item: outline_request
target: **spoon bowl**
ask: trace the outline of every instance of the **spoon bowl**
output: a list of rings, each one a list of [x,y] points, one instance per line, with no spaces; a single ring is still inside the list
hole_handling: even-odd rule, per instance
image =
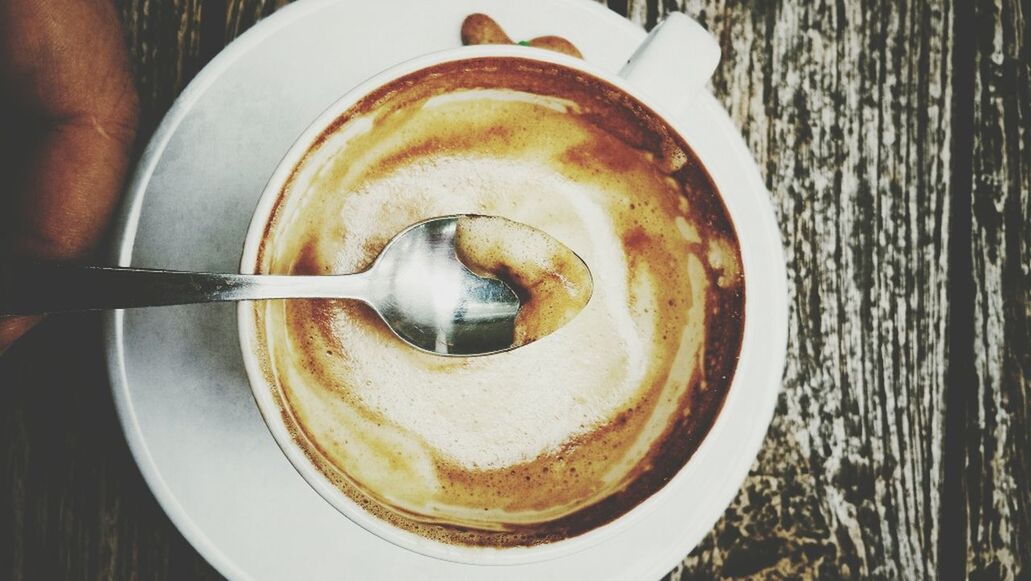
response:
[[[379,314],[395,334],[416,348],[440,355],[470,356],[501,352],[514,348],[515,320],[520,308],[520,300],[516,292],[503,280],[474,274],[456,255],[455,238],[459,215],[426,220],[409,227],[390,241],[368,272],[372,286],[366,300]]]

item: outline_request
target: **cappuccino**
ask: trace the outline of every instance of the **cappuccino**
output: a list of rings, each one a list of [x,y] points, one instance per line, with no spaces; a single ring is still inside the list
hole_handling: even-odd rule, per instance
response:
[[[313,144],[282,189],[258,252],[257,272],[304,274],[352,273],[366,269],[393,236],[413,223],[441,215],[474,214],[498,216],[539,229],[574,251],[588,265],[591,295],[552,280],[535,287],[536,296],[563,299],[524,302],[519,326],[525,341],[558,330],[515,351],[479,358],[445,358],[417,351],[395,337],[370,308],[356,302],[324,300],[267,301],[254,303],[259,358],[293,438],[323,475],[368,512],[399,527],[445,543],[498,547],[540,544],[576,536],[620,517],[658,490],[683,467],[714,421],[733,377],[743,329],[744,283],[736,233],[714,185],[686,144],[650,109],[606,82],[556,64],[506,57],[449,62],[413,73],[376,90],[339,117]],[[458,252],[474,271],[502,276],[525,270],[540,253],[536,242],[496,244],[507,237],[490,225],[458,232]],[[553,261],[539,272],[562,272],[566,265]],[[533,305],[575,306],[541,310]]]

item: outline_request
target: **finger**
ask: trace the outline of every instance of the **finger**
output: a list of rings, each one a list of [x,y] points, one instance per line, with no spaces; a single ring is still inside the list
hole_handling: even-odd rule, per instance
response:
[[[128,56],[120,20],[112,0],[3,0],[0,4],[0,77],[4,82],[3,89],[24,112],[46,120],[60,120],[84,113],[105,114],[132,85]]]
[[[47,128],[39,138],[38,150],[28,162],[22,191],[15,195],[12,249],[15,254],[50,259],[60,259],[84,256],[95,247],[110,217],[120,192],[131,155],[130,129],[123,127],[113,127],[109,121],[107,127],[96,117],[72,119]]]
[[[0,356],[19,338],[23,335],[43,318],[39,316],[18,316],[14,317],[0,317]]]
[[[8,98],[26,118],[24,140],[23,162],[15,170],[21,175],[9,200],[5,238],[11,252],[51,259],[75,258],[86,254],[96,247],[122,187],[132,150],[137,116],[137,102],[117,14],[110,0],[11,0],[2,3],[4,43],[0,70],[8,81]]]

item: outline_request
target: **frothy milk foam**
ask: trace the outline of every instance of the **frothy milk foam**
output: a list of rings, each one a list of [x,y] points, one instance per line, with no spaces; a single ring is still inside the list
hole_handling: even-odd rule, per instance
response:
[[[278,273],[349,273],[366,269],[389,240],[408,225],[435,216],[468,213],[497,215],[543,230],[582,257],[593,275],[593,295],[582,312],[553,334],[515,351],[481,358],[448,359],[422,353],[399,342],[367,306],[343,301],[272,301],[255,304],[259,337],[271,384],[298,441],[323,473],[370,512],[399,526],[445,542],[497,546],[531,544],[565,539],[616,518],[650,495],[684,464],[714,419],[730,381],[740,339],[743,287],[736,236],[714,189],[685,147],[666,134],[650,112],[607,94],[601,82],[562,74],[562,67],[515,59],[487,59],[444,65],[406,77],[353,107],[311,150],[284,189],[266,233],[257,270]]]

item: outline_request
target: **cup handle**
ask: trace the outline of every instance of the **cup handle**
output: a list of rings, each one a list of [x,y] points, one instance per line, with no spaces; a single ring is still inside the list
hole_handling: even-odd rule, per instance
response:
[[[630,58],[619,74],[648,98],[652,100],[663,110],[678,115],[686,110],[692,100],[703,88],[715,70],[721,55],[720,47],[710,33],[694,20],[681,12],[671,12],[662,23],[655,27]]]

